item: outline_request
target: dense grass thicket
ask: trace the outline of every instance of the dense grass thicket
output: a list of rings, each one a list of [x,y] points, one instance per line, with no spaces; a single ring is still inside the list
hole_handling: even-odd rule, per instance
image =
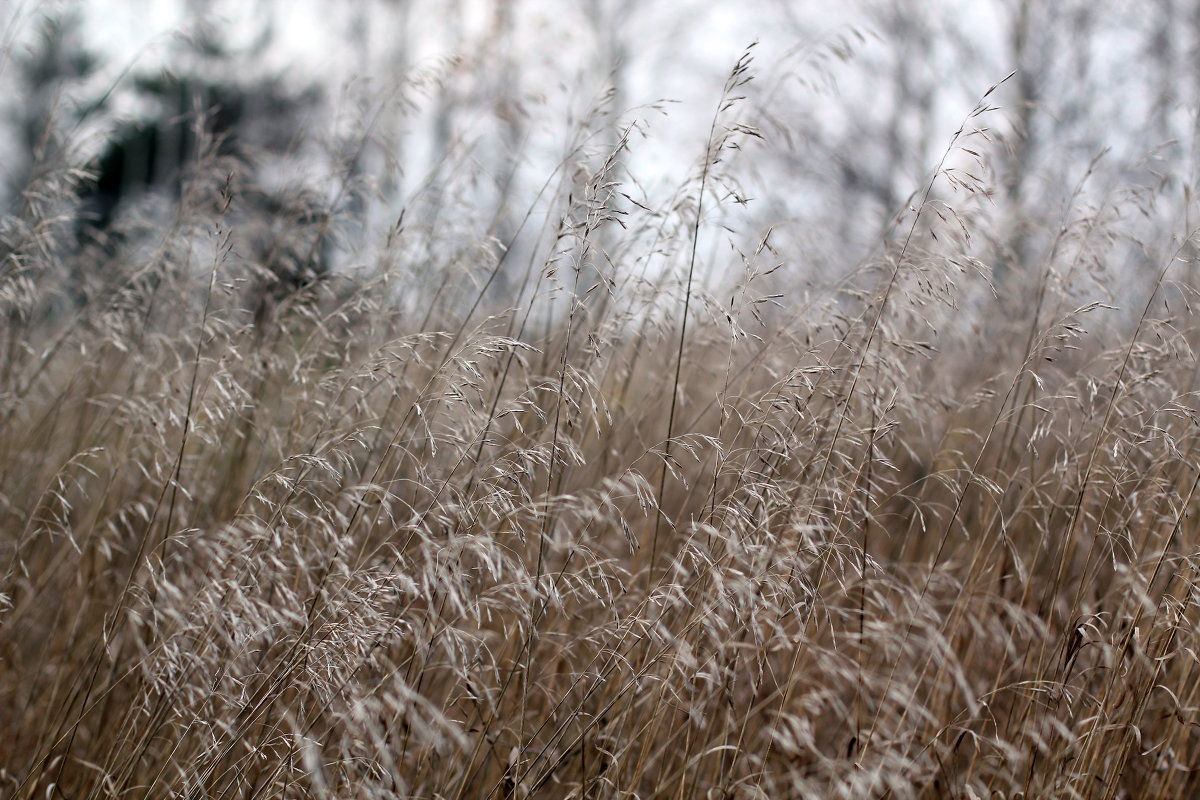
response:
[[[1199,793],[1200,429],[1192,232],[1139,239],[1155,196],[1093,190],[1085,163],[1058,219],[1012,220],[990,197],[990,98],[969,114],[927,180],[858,262],[814,272],[796,231],[739,223],[743,200],[789,190],[753,175],[757,134],[744,110],[748,60],[734,68],[692,179],[656,200],[623,167],[639,130],[586,122],[538,196],[509,198],[516,222],[504,239],[449,168],[385,231],[365,223],[372,209],[353,170],[334,174],[325,193],[299,194],[264,225],[236,164],[205,148],[170,219],[130,218],[104,242],[75,240],[69,210],[80,176],[62,163],[41,164],[0,233],[0,793],[10,798],[291,797],[433,798],[1178,797]],[[1013,261],[1010,231],[1046,236],[1033,262]],[[337,270],[306,268],[330,240],[349,256]]]

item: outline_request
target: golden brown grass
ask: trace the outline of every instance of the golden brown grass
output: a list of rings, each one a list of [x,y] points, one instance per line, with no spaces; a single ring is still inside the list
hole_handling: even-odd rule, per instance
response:
[[[0,795],[7,797],[423,797],[427,798],[1178,797],[1196,793],[1198,695],[1197,332],[1181,273],[1191,247],[1173,247],[1123,316],[1095,295],[1121,219],[1077,190],[1043,263],[1025,265],[994,299],[978,260],[991,248],[981,174],[986,107],[975,108],[909,211],[862,266],[801,292],[804,254],[773,243],[771,233],[737,233],[745,252],[708,246],[734,165],[732,148],[755,133],[735,120],[748,62],[734,69],[697,176],[660,210],[627,202],[619,154],[574,148],[531,209],[549,213],[524,266],[464,222],[429,215],[384,235],[358,269],[290,292],[264,290],[262,269],[243,253],[237,184],[198,183],[170,228],[110,256],[56,247],[55,193],[69,194],[64,172],[43,170],[21,214],[4,220],[0,302]],[[65,288],[64,274],[90,275],[89,286]],[[496,302],[497,275],[515,295]]]

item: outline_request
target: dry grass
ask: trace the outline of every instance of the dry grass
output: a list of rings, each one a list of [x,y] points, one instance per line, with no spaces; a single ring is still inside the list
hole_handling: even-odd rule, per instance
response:
[[[995,300],[978,261],[994,250],[982,181],[985,105],[974,110],[912,207],[867,260],[836,283],[797,290],[805,256],[751,233],[745,252],[710,246],[738,163],[733,148],[756,134],[736,121],[748,62],[734,70],[697,176],[658,208],[638,196],[619,166],[628,141],[597,155],[585,130],[530,210],[519,247],[507,250],[472,227],[472,208],[450,216],[414,209],[344,274],[289,288],[251,257],[241,192],[214,164],[201,169],[175,220],[108,253],[63,251],[57,214],[72,176],[60,168],[39,171],[20,214],[4,220],[0,276],[0,790],[3,797],[641,797],[1180,797],[1196,793],[1198,694],[1197,361],[1183,246],[1164,256],[1149,284],[1121,291],[1123,313],[1099,302],[1121,231],[1120,202],[1076,191],[1042,263],[1024,264]],[[302,218],[338,226],[339,206]]]

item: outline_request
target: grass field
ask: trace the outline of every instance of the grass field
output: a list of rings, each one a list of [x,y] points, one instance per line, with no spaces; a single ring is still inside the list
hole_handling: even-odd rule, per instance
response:
[[[1004,219],[987,198],[988,106],[979,105],[874,250],[835,274],[809,275],[796,237],[759,228],[720,230],[737,216],[732,180],[754,157],[754,133],[733,101],[748,76],[745,60],[733,72],[698,169],[669,202],[650,207],[621,170],[629,140],[572,149],[528,208],[512,249],[472,223],[484,215],[448,189],[441,216],[415,209],[357,250],[353,265],[305,282],[256,260],[241,188],[218,158],[202,162],[170,221],[106,246],[67,247],[73,176],[59,167],[40,170],[0,236],[0,796],[13,798],[292,797],[432,798],[1185,797],[1198,793],[1200,430],[1192,233],[1130,244],[1141,195],[1094,195],[1084,166],[1060,218],[1035,221],[1049,242],[1035,262],[1001,264]],[[323,212],[277,218],[293,261],[313,258],[322,238],[356,229],[356,204],[335,202]]]

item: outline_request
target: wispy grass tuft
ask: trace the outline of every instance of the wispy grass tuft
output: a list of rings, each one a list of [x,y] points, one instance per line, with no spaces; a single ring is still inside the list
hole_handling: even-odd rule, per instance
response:
[[[517,220],[503,239],[446,170],[435,204],[463,205],[451,222],[421,192],[392,228],[374,233],[356,203],[350,165],[328,196],[300,189],[270,207],[214,153],[202,160],[169,221],[130,228],[107,248],[63,244],[75,173],[60,163],[35,168],[21,208],[0,223],[0,795],[7,797],[790,797],[1186,797],[1196,792],[1200,543],[1196,529],[1200,439],[1191,231],[1142,253],[1165,252],[1145,284],[1118,291],[1111,282],[1133,194],[1095,200],[1084,171],[1041,261],[990,273],[1004,247],[990,191],[989,95],[968,116],[935,169],[864,261],[807,281],[794,233],[745,223],[741,170],[757,145],[749,54],[734,66],[693,177],[666,198],[644,189],[625,168],[641,127],[588,118],[537,196],[507,201]],[[328,236],[361,233],[355,265],[332,270],[312,260]]]

